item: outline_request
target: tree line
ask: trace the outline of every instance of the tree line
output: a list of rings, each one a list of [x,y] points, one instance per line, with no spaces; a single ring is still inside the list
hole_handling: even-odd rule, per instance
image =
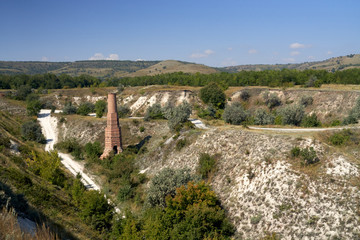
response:
[[[231,86],[258,86],[281,87],[290,87],[296,85],[301,85],[309,87],[317,87],[323,84],[360,84],[360,69],[355,68],[346,70],[333,72],[329,72],[325,70],[302,70],[304,71],[290,69],[253,71],[242,71],[235,73],[228,73],[224,72],[211,74],[199,74],[201,73],[192,74],[180,72],[163,74],[152,76],[129,77],[100,79],[89,75],[71,76],[66,74],[56,75],[51,73],[31,75],[21,74],[23,75],[0,75],[0,89],[17,89],[23,85],[28,85],[35,89],[41,88],[46,89],[74,88],[79,87],[88,87],[93,86],[97,87],[118,86],[121,84],[125,86],[167,85],[196,86],[204,86],[211,82],[215,82]]]

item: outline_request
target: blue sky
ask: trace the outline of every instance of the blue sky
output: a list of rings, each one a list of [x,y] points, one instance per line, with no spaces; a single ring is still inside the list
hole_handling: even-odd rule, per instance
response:
[[[179,1],[163,0],[121,0],[115,1],[101,0],[60,0],[0,0],[0,60],[23,61],[70,61],[94,59],[133,60],[141,59],[148,60],[161,60],[172,59],[200,63],[212,66],[224,66],[244,64],[261,64],[292,63],[323,60],[332,57],[356,53],[360,53],[360,0],[300,0],[183,0]]]

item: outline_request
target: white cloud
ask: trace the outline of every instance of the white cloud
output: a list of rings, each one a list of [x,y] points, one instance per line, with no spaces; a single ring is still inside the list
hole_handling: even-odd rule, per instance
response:
[[[328,51],[327,54],[330,55],[334,53],[332,51]]]
[[[202,52],[200,52],[192,53],[190,56],[190,58],[205,58],[215,53],[213,50],[209,49],[206,50]]]
[[[222,61],[221,65],[224,66],[233,66],[237,65],[237,62],[235,61],[231,58],[229,58],[225,59],[224,61]]]
[[[295,43],[290,44],[290,48],[294,49],[305,48],[306,46],[304,44],[298,43],[297,42]]]
[[[295,56],[300,54],[300,52],[298,51],[293,51],[289,54],[292,56]]]
[[[119,60],[119,58],[118,54],[114,54],[114,53],[111,54],[107,57],[106,57],[101,53],[95,53],[91,58],[90,56],[89,60]]]
[[[43,61],[49,61],[49,59],[45,56],[44,56],[40,59]]]
[[[282,59],[286,62],[291,63],[295,62],[295,59],[293,58],[284,58],[286,59]]]
[[[255,54],[259,52],[255,49],[251,49],[247,52],[250,54]]]

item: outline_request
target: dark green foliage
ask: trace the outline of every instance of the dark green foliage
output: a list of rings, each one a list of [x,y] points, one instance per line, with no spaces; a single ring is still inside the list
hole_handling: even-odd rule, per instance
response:
[[[239,125],[245,121],[246,121],[248,116],[247,112],[243,109],[242,105],[238,102],[235,102],[230,105],[228,105],[226,106],[222,117],[226,123],[234,124],[235,125]]]
[[[200,94],[199,96],[202,101],[207,104],[210,104],[216,107],[217,108],[224,108],[226,100],[226,96],[224,92],[219,86],[217,83],[213,82],[212,82],[207,85],[200,90]]]
[[[199,179],[195,176],[190,173],[190,169],[186,169],[188,168],[174,170],[169,168],[165,168],[157,174],[152,180],[147,194],[147,202],[151,207],[157,206],[166,207],[165,200],[166,196],[174,197],[176,192],[176,188],[181,187],[179,186],[185,185],[190,181],[198,181]]]
[[[297,158],[300,157],[304,165],[308,165],[313,164],[319,162],[319,158],[317,156],[316,152],[313,147],[308,147],[301,149],[298,147],[294,147],[291,151],[290,153],[293,158]]]
[[[333,120],[330,124],[330,126],[334,127],[335,126],[340,126],[341,125],[341,121],[339,120]]]
[[[64,151],[71,154],[73,156],[78,160],[83,159],[83,148],[79,142],[74,138],[66,138],[65,140],[60,142],[56,143],[54,147],[57,149]]]
[[[101,232],[109,230],[111,228],[112,216],[113,218],[112,208],[104,197],[104,194],[97,191],[84,191],[80,204],[80,212],[79,214],[82,220],[84,221],[95,229]]]
[[[271,94],[267,91],[266,91],[263,96],[264,99],[267,106],[271,109],[273,109],[273,108],[281,105],[281,101],[279,97],[276,95],[278,94],[272,93]]]
[[[313,98],[311,96],[305,95],[306,96],[302,96],[300,100],[300,104],[304,106],[305,107],[306,107],[313,104]]]
[[[107,105],[106,101],[102,100],[98,100],[95,104],[94,109],[96,113],[96,117],[99,118],[101,118],[104,114],[106,110],[107,106]]]
[[[187,142],[187,140],[185,139],[179,139],[176,144],[176,150],[179,151],[184,147],[186,146]]]
[[[145,131],[145,127],[144,126],[140,126],[139,130],[140,132],[144,132]]]
[[[251,96],[248,90],[246,89],[242,90],[242,91],[240,95],[240,98],[244,101],[248,101]]]
[[[307,82],[306,82],[304,86],[307,87],[317,87],[317,88],[321,87],[321,83],[317,78],[316,76],[310,76],[310,77]]]
[[[153,104],[153,105],[147,108],[144,118],[144,121],[148,121],[152,119],[165,119],[165,117],[163,115],[163,109],[162,109],[160,104]]]
[[[348,116],[344,119],[343,124],[345,125],[352,124],[356,124],[360,118],[360,96],[357,100],[355,105],[351,110]]]
[[[31,100],[33,101],[28,101],[27,104],[27,108],[26,106],[27,112],[27,114],[30,116],[37,116],[37,115],[40,111],[42,107],[42,105],[40,101],[38,100]]]
[[[10,141],[8,137],[0,132],[0,150],[2,150],[4,148],[9,148],[10,146]]]
[[[318,119],[315,113],[312,114],[304,117],[301,123],[301,126],[306,127],[319,127],[321,126],[321,122]]]
[[[169,120],[168,121],[168,125],[171,130],[178,131],[182,128],[184,123],[187,122],[190,115],[192,111],[191,106],[190,104],[185,101],[183,103],[178,106],[174,107],[170,106],[166,106],[163,111],[164,117]]]
[[[351,139],[349,138],[353,135],[352,132],[348,129],[346,129],[341,131],[333,134],[329,137],[329,140],[331,144],[338,146],[342,145],[346,143]]]
[[[290,154],[291,152],[291,156],[294,157],[299,157],[300,155],[301,149],[300,148],[296,146],[297,147],[292,148]]]
[[[34,121],[27,121],[29,122],[25,122],[21,127],[21,134],[24,140],[35,141],[39,143],[45,143],[46,141],[44,135],[42,134],[41,127],[39,123]]]
[[[275,117],[270,113],[265,110],[266,109],[259,108],[255,110],[254,119],[254,124],[257,125],[269,125],[274,123],[274,121]]]
[[[85,153],[86,158],[93,160],[94,160],[98,159],[101,155],[103,151],[103,149],[98,141],[93,142],[95,143],[88,142],[84,147]]]
[[[62,113],[68,115],[77,113],[77,107],[73,106],[71,102],[67,102],[67,104],[66,102],[62,111]]]
[[[285,125],[292,125],[299,126],[301,123],[305,114],[303,107],[303,106],[295,104],[296,105],[288,105],[279,110],[279,115],[281,115],[282,119],[282,124]]]
[[[214,172],[216,167],[216,157],[214,156],[210,156],[209,154],[205,153],[201,153],[199,157],[198,164],[197,172],[200,174],[203,179],[205,179],[209,177],[210,173]]]
[[[216,109],[210,105],[205,109],[201,109],[201,107],[198,111],[198,116],[201,118],[208,119],[212,119],[217,118],[216,112],[221,111]]]
[[[20,85],[15,94],[15,99],[20,100],[24,100],[26,99],[28,95],[32,93],[31,86],[29,85]]]
[[[77,110],[77,114],[84,116],[86,116],[90,113],[94,112],[95,108],[94,104],[93,104],[89,102],[84,102],[80,104]]]
[[[118,113],[118,117],[121,118],[125,118],[129,116],[131,112],[129,107],[126,105],[119,105],[117,108]]]

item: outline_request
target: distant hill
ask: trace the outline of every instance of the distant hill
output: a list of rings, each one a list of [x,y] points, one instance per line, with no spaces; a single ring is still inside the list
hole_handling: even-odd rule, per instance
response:
[[[308,62],[297,64],[280,64],[268,65],[264,64],[231,66],[222,68],[215,68],[200,64],[173,60],[159,61],[123,61],[96,60],[68,62],[40,62],[32,61],[28,62],[24,61],[0,61],[0,74],[7,74],[11,75],[18,74],[36,74],[53,73],[57,75],[66,74],[73,76],[77,76],[85,74],[100,78],[119,77],[150,76],[159,74],[176,72],[209,74],[219,72],[238,72],[244,70],[251,70],[255,71],[268,70],[295,69],[301,70],[312,69],[318,70],[323,69],[329,71],[334,71],[355,68],[360,68],[360,54],[351,54],[351,55],[336,57],[322,61],[312,62]]]
[[[360,68],[360,54],[350,54],[350,55],[331,58],[323,61],[309,62],[302,63],[298,64],[265,64],[243,65],[225,67],[218,70],[229,72],[238,72],[244,70],[250,71],[251,70],[255,71],[270,70],[292,69],[303,70],[309,69],[333,71],[342,70],[353,68]]]

